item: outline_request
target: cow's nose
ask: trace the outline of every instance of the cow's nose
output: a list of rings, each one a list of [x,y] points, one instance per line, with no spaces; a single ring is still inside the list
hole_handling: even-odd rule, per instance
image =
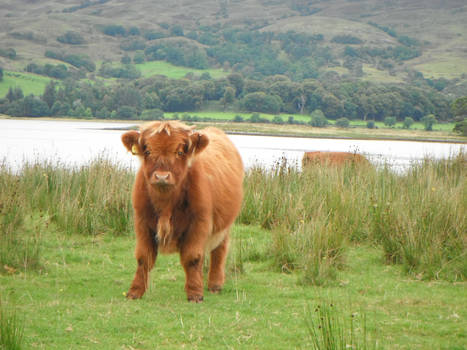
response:
[[[159,173],[155,173],[154,175],[156,182],[156,183],[160,183],[162,184],[167,183],[170,179],[170,173],[168,172],[157,172]]]

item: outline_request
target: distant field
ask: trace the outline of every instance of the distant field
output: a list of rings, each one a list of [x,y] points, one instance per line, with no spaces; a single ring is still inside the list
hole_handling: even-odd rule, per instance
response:
[[[229,73],[227,73],[220,69],[211,69],[203,70],[191,68],[176,66],[171,64],[164,61],[153,61],[140,64],[135,64],[136,68],[140,70],[142,74],[142,76],[147,77],[154,75],[164,75],[168,77],[177,79],[185,77],[187,73],[193,73],[197,76],[200,76],[204,73],[209,73],[212,78],[218,78],[226,76]]]
[[[388,73],[388,71],[379,70],[375,68],[365,64],[364,66],[363,64],[363,71],[365,75],[364,75],[362,79],[364,80],[377,81],[387,83],[399,83],[403,82],[400,76],[393,76]]]
[[[430,62],[419,64],[413,67],[423,73],[426,78],[436,78],[434,79],[444,78],[448,79],[459,78],[463,74],[467,74],[467,64],[465,60],[459,57],[439,56],[434,60]]]
[[[25,96],[30,94],[39,95],[43,93],[45,87],[51,79],[46,77],[44,77],[29,73],[14,72],[8,71],[4,71],[3,81],[0,84],[0,98],[6,95],[10,87],[20,87],[22,90]]]

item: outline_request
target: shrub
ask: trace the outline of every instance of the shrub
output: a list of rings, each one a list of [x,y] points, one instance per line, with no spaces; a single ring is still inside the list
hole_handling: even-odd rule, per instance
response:
[[[366,127],[369,129],[374,129],[376,127],[375,122],[374,120],[371,120],[367,121]]]
[[[272,122],[272,123],[282,125],[280,124],[284,124],[284,122],[281,116],[277,115],[273,117]]]
[[[162,110],[155,108],[154,109],[150,109],[146,110],[143,111],[140,117],[143,120],[164,120],[164,113]]]
[[[464,120],[457,122],[456,123],[453,129],[453,132],[461,134],[463,136],[467,136],[467,119],[464,119]]]
[[[410,129],[410,128],[413,124],[414,123],[414,119],[411,117],[406,117],[403,122],[403,127],[406,129]]]
[[[242,117],[240,115],[236,115],[233,120],[235,122],[240,123],[244,121]]]
[[[389,127],[393,127],[396,124],[397,120],[395,117],[385,117],[383,122],[385,123],[383,124]]]
[[[66,33],[58,37],[57,36],[57,41],[58,41],[65,44],[76,45],[84,44],[85,42],[84,38],[82,37],[80,33],[71,31],[67,31]]]
[[[117,109],[116,114],[117,119],[135,119],[137,116],[138,115],[137,110],[135,107],[129,106],[122,106]]]
[[[429,114],[429,115],[424,116],[421,120],[424,125],[425,130],[428,131],[432,131],[433,129],[433,125],[437,122],[436,118],[433,114]]]
[[[311,117],[310,125],[316,127],[324,127],[328,125],[329,123],[323,112],[321,110],[317,109],[312,112]]]
[[[343,117],[336,120],[335,124],[337,127],[344,128],[348,128],[350,126],[350,122],[347,118]]]

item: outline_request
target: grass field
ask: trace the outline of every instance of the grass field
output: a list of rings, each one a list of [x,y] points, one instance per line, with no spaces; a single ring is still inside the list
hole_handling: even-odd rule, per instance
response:
[[[185,77],[187,73],[192,73],[196,76],[200,76],[204,73],[209,73],[211,77],[217,79],[228,75],[228,73],[220,69],[211,69],[203,70],[191,68],[183,67],[176,66],[171,64],[164,61],[151,61],[140,64],[135,64],[135,67],[141,71],[143,77],[148,77],[154,75],[164,75],[170,78],[179,79]]]
[[[25,73],[8,71],[4,71],[3,79],[0,83],[0,98],[4,97],[7,93],[10,87],[17,87],[21,88],[25,96],[32,94],[37,95],[42,95],[45,87],[49,82],[50,78],[45,77],[30,73]]]
[[[343,349],[351,347],[361,349],[464,349],[467,335],[465,241],[466,224],[465,182],[465,153],[444,161],[429,160],[399,176],[383,169],[346,167],[339,169],[312,168],[304,172],[291,171],[281,162],[272,170],[254,168],[246,174],[244,207],[233,230],[225,289],[218,295],[206,294],[202,305],[187,304],[184,289],[184,274],[177,256],[160,256],[153,272],[149,290],[141,300],[129,301],[124,298],[136,265],[133,255],[134,244],[130,203],[130,192],[134,174],[100,159],[78,169],[68,169],[52,164],[25,164],[21,174],[12,174],[4,164],[0,168],[0,310],[22,333],[22,348],[57,349],[71,348],[122,349],[234,348],[251,349]],[[7,327],[0,323],[2,334]]]

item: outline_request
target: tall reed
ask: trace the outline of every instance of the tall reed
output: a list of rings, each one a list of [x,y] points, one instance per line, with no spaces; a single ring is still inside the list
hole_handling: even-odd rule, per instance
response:
[[[11,307],[7,308],[0,299],[0,349],[11,350],[20,350],[22,347],[24,328],[23,321],[19,319],[19,318],[15,309]]]
[[[409,273],[428,279],[466,280],[467,272],[466,245],[467,241],[466,208],[467,154],[463,152],[448,159],[439,161],[427,159],[421,164],[414,164],[406,173],[395,173],[386,167],[377,170],[371,167],[361,167],[350,165],[339,167],[314,166],[301,171],[288,167],[285,162],[280,162],[271,170],[256,167],[248,171],[245,180],[245,201],[238,221],[245,224],[257,224],[272,231],[273,243],[271,253],[276,266],[284,270],[303,268],[306,273],[303,280],[319,285],[325,275],[330,279],[345,259],[345,250],[349,242],[364,242],[381,245],[388,263],[402,264]]]
[[[464,280],[467,275],[467,199],[466,185],[467,181],[467,156],[464,152],[445,160],[438,161],[427,159],[421,164],[412,166],[408,172],[402,176],[387,174],[380,179],[380,186],[376,189],[373,211],[373,239],[383,246],[386,262],[391,263],[401,263],[408,272],[426,279],[441,278],[451,280]]]
[[[347,314],[335,306],[335,304],[322,302],[313,308],[309,306],[305,316],[305,320],[309,335],[311,339],[312,349],[321,350],[335,350],[358,349],[364,350],[382,348],[377,343],[373,334],[368,331],[367,326],[366,313],[361,311]]]
[[[30,212],[24,207],[24,203],[28,200],[28,195],[24,190],[24,178],[14,174],[9,170],[3,162],[0,165],[0,271],[13,273],[16,269],[33,269],[39,267],[40,263],[40,241],[38,232],[31,227]]]
[[[132,182],[134,174],[130,171],[113,164],[104,158],[99,157],[88,164],[78,168],[69,168],[55,164],[47,163],[39,163],[25,164],[20,174],[24,181],[22,190],[28,193],[28,200],[25,204],[32,211],[47,212],[53,223],[57,225],[58,229],[68,233],[79,233],[93,235],[105,232],[111,232],[117,234],[126,234],[132,230],[132,220],[130,195]]]

